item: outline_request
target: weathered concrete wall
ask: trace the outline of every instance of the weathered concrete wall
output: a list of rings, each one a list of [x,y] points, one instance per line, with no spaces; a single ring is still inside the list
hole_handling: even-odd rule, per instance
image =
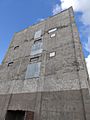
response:
[[[49,19],[43,21],[24,30],[15,34],[4,60],[2,65],[0,67],[0,120],[4,120],[5,116],[7,110],[19,110],[34,111],[34,120],[86,120],[90,120],[89,110],[90,108],[90,100],[88,91],[89,85],[87,71],[83,55],[81,46],[77,29],[74,19],[74,16],[72,8],[69,8],[68,10],[61,12],[61,13],[49,18]],[[41,61],[41,68],[40,77],[38,78],[29,79],[25,79],[25,76],[28,64],[30,64],[30,58],[35,56],[31,56],[31,48],[35,40],[34,39],[34,35],[36,31],[41,29],[42,31],[43,45],[43,51],[40,56],[39,61]],[[50,36],[52,33],[49,34],[48,31],[49,30],[57,27],[58,29],[54,32],[56,36],[52,38]],[[50,58],[49,56],[50,52],[54,52],[53,51],[57,54],[54,57]],[[14,63],[8,67],[8,63],[13,61]],[[14,47],[18,46],[16,49]]]

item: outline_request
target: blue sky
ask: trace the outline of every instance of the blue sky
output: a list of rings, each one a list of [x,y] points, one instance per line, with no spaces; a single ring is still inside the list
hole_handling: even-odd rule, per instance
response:
[[[89,8],[90,6],[89,6],[87,2],[88,0],[53,0],[0,0],[0,63],[1,63],[4,57],[14,34],[14,33],[24,29],[25,28],[32,25],[32,24],[37,23],[40,19],[44,18],[43,19],[53,15],[71,6],[72,5],[74,9],[75,13],[75,17],[78,27],[80,34],[81,41],[83,46],[83,51],[86,59],[87,57],[88,66],[90,66],[90,50],[89,34],[90,26],[89,17],[86,19],[84,18],[90,15],[86,14],[89,12],[90,9]],[[81,1],[82,4],[79,4],[78,7],[76,6],[78,2],[78,1],[80,2]],[[88,7],[87,13],[84,12],[87,11],[86,10],[85,5],[88,5],[87,7]],[[82,10],[82,6],[84,5],[84,7]],[[77,3],[75,2],[77,1]],[[84,10],[85,7],[85,11]],[[82,21],[81,19],[82,17]]]
[[[56,0],[52,0],[52,2],[49,0],[44,1],[42,0],[37,0],[39,1],[33,0],[0,0],[0,16],[1,14],[0,21],[0,64],[2,60],[5,55],[6,52],[12,38],[15,32],[17,32],[37,22],[42,18],[47,18],[47,17],[52,15],[52,6],[57,3]]]

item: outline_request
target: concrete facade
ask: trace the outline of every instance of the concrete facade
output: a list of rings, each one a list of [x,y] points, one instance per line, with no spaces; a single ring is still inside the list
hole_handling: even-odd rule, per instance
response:
[[[5,120],[6,114],[8,110],[17,111],[17,110],[22,111],[30,111],[34,113],[33,120],[90,120],[90,98],[89,89],[90,85],[87,71],[79,37],[78,31],[75,23],[73,10],[74,9],[70,8],[58,14],[28,28],[22,31],[15,34],[6,55],[0,68],[0,120]],[[41,63],[40,68],[40,73],[38,77],[27,78],[26,75],[28,65],[33,63],[37,63],[39,62]],[[31,55],[32,51],[32,47],[36,40],[35,37],[35,33],[39,30],[41,30],[41,37],[38,39],[42,39],[42,50],[39,54]],[[50,57],[50,53],[52,53],[55,52],[55,55],[52,57]],[[56,30],[52,32],[49,31],[56,28]],[[32,120],[28,116],[26,120]]]

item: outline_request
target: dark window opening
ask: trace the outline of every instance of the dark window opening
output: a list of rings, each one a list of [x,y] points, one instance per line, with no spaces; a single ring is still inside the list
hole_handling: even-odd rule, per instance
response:
[[[30,58],[30,62],[38,61],[39,60],[39,56],[34,57]]]
[[[13,64],[15,62],[9,62],[8,65],[9,66]]]
[[[34,44],[37,42],[41,41],[43,39],[41,38],[40,38],[36,40],[35,39]]]
[[[7,111],[6,118],[5,120],[24,120],[25,112],[23,111]]]
[[[14,50],[20,47],[18,45],[14,47]]]

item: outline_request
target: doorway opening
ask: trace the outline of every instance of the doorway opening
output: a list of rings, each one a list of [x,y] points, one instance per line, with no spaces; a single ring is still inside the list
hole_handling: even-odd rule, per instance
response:
[[[34,118],[34,112],[25,111],[21,111],[17,110],[18,111],[8,110],[6,116],[5,120],[33,120]]]

